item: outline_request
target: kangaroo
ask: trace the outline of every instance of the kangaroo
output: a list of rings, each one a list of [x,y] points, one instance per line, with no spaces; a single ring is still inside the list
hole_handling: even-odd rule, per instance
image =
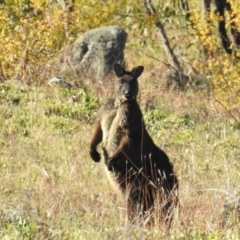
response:
[[[173,166],[165,152],[156,146],[146,129],[141,110],[137,101],[138,89],[138,78],[142,73],[145,67],[141,66],[133,68],[130,72],[125,70],[120,64],[114,64],[113,69],[118,79],[115,83],[114,92],[111,98],[100,108],[96,122],[90,147],[90,156],[94,161],[99,162],[101,158],[101,154],[97,151],[97,147],[102,141],[102,151],[103,159],[109,171],[114,173],[118,184],[123,193],[128,197],[128,206],[133,210],[128,213],[131,219],[136,213],[144,219],[147,213],[152,213],[156,205],[158,205],[159,220],[171,224],[173,208],[178,204],[178,182],[173,170]]]

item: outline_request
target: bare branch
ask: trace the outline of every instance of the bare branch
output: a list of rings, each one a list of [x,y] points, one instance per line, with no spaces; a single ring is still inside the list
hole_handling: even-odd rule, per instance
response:
[[[240,126],[240,122],[238,121],[237,117],[236,117],[232,114],[230,110],[226,109],[228,108],[224,106],[222,102],[221,102],[217,99],[214,97],[214,100],[223,107],[228,114],[234,119],[239,126]]]
[[[182,72],[182,70],[178,60],[171,47],[167,36],[163,26],[160,20],[157,20],[155,23],[156,26],[159,31],[162,42],[166,53],[168,57],[172,67],[179,72]],[[151,0],[144,0],[144,4],[146,9],[149,16],[154,16],[156,15],[156,11],[153,6]]]

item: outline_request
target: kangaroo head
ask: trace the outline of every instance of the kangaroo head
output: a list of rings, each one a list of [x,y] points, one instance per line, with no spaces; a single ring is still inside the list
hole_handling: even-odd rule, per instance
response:
[[[142,73],[144,69],[144,67],[142,66],[138,66],[132,69],[132,71],[127,71],[119,64],[114,64],[113,67],[115,73],[118,78],[115,84],[115,95],[118,100],[118,101],[123,102],[134,100],[136,99],[138,92],[138,78]]]

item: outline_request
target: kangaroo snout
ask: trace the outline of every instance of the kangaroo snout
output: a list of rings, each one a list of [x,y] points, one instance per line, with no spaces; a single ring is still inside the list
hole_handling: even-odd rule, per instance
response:
[[[134,98],[134,96],[131,92],[127,90],[127,91],[124,92],[124,95],[127,100],[130,100]]]

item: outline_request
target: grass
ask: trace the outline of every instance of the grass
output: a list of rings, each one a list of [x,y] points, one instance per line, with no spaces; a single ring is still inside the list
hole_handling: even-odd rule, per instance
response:
[[[79,87],[69,91],[65,89],[42,86],[37,87],[11,83],[0,83],[0,90],[0,239],[81,239],[85,240],[96,239],[136,239],[145,240],[158,239],[187,240],[240,239],[239,224],[239,188],[240,152],[239,147],[240,133],[238,111],[232,116],[209,93],[207,84],[188,89],[185,93],[166,89],[163,78],[167,67],[161,63],[166,57],[162,49],[156,28],[151,35],[155,44],[147,44],[142,47],[137,46],[130,31],[125,53],[127,65],[129,69],[141,64],[146,68],[139,80],[140,88],[139,101],[147,127],[156,144],[166,151],[174,165],[180,186],[180,208],[176,211],[170,232],[161,226],[147,227],[133,225],[126,221],[126,207],[113,190],[105,175],[102,163],[96,163],[91,160],[88,152],[94,121],[99,107],[111,93],[110,79],[107,87],[99,83],[92,83],[90,79],[77,79]],[[172,46],[179,46],[177,51],[181,61],[186,61],[186,55],[195,60],[199,53],[187,29],[172,29],[172,24],[166,24],[171,40]],[[209,69],[200,69],[200,84],[207,81],[205,74]],[[180,46],[179,39],[184,39]],[[191,59],[186,65],[191,64]]]
[[[0,108],[1,112],[0,121],[0,179],[1,183],[0,192],[0,239],[167,239],[239,239],[239,224],[237,220],[233,204],[238,201],[239,196],[233,194],[239,185],[239,162],[240,158],[239,145],[240,134],[238,126],[234,119],[202,91],[198,92],[190,89],[185,93],[181,93],[165,91],[159,81],[146,70],[145,74],[140,79],[140,102],[148,129],[157,144],[163,148],[171,158],[180,182],[180,210],[176,212],[172,227],[170,232],[158,226],[151,228],[128,224],[125,219],[125,206],[117,197],[106,178],[102,164],[95,163],[90,159],[88,151],[95,115],[101,103],[105,98],[103,94],[98,97],[87,88],[83,89],[74,89],[70,92],[58,88],[42,87],[31,87],[6,83],[0,85]],[[230,203],[230,207],[222,214],[223,205]]]
[[[94,121],[99,108],[111,91],[111,86],[105,86],[90,79],[75,79],[79,87],[69,91],[59,88],[52,88],[43,84],[44,72],[27,68],[30,75],[32,86],[12,83],[0,83],[0,238],[5,240],[26,239],[68,239],[75,240],[106,239],[149,240],[153,239],[172,240],[211,240],[215,239],[232,240],[240,239],[239,222],[239,191],[240,153],[239,146],[240,134],[239,105],[232,108],[224,103],[232,111],[236,110],[232,116],[224,107],[209,94],[207,81],[221,84],[221,78],[226,79],[226,84],[222,83],[222,89],[226,85],[227,89],[231,90],[229,102],[237,95],[237,84],[230,88],[232,83],[239,81],[238,63],[233,63],[220,48],[220,43],[214,21],[212,40],[204,40],[205,33],[193,34],[194,30],[187,26],[182,14],[169,18],[164,24],[172,46],[186,73],[196,74],[200,87],[190,88],[184,93],[176,91],[167,91],[163,79],[166,70],[166,57],[161,44],[158,31],[151,24],[147,25],[149,35],[145,37],[133,35],[134,31],[129,29],[128,41],[124,52],[128,69],[142,64],[145,68],[144,74],[139,78],[140,90],[139,101],[147,127],[156,144],[166,151],[174,165],[180,186],[180,208],[176,211],[172,227],[169,232],[161,226],[145,227],[128,223],[125,218],[125,205],[120,201],[106,178],[102,163],[96,163],[91,160],[88,152]],[[203,56],[203,44],[214,49],[219,46],[213,56]],[[189,1],[191,10],[200,10],[200,5],[196,5],[196,1]],[[200,73],[194,73],[194,66]],[[11,66],[12,72],[18,71]],[[33,83],[41,85],[37,88]]]

